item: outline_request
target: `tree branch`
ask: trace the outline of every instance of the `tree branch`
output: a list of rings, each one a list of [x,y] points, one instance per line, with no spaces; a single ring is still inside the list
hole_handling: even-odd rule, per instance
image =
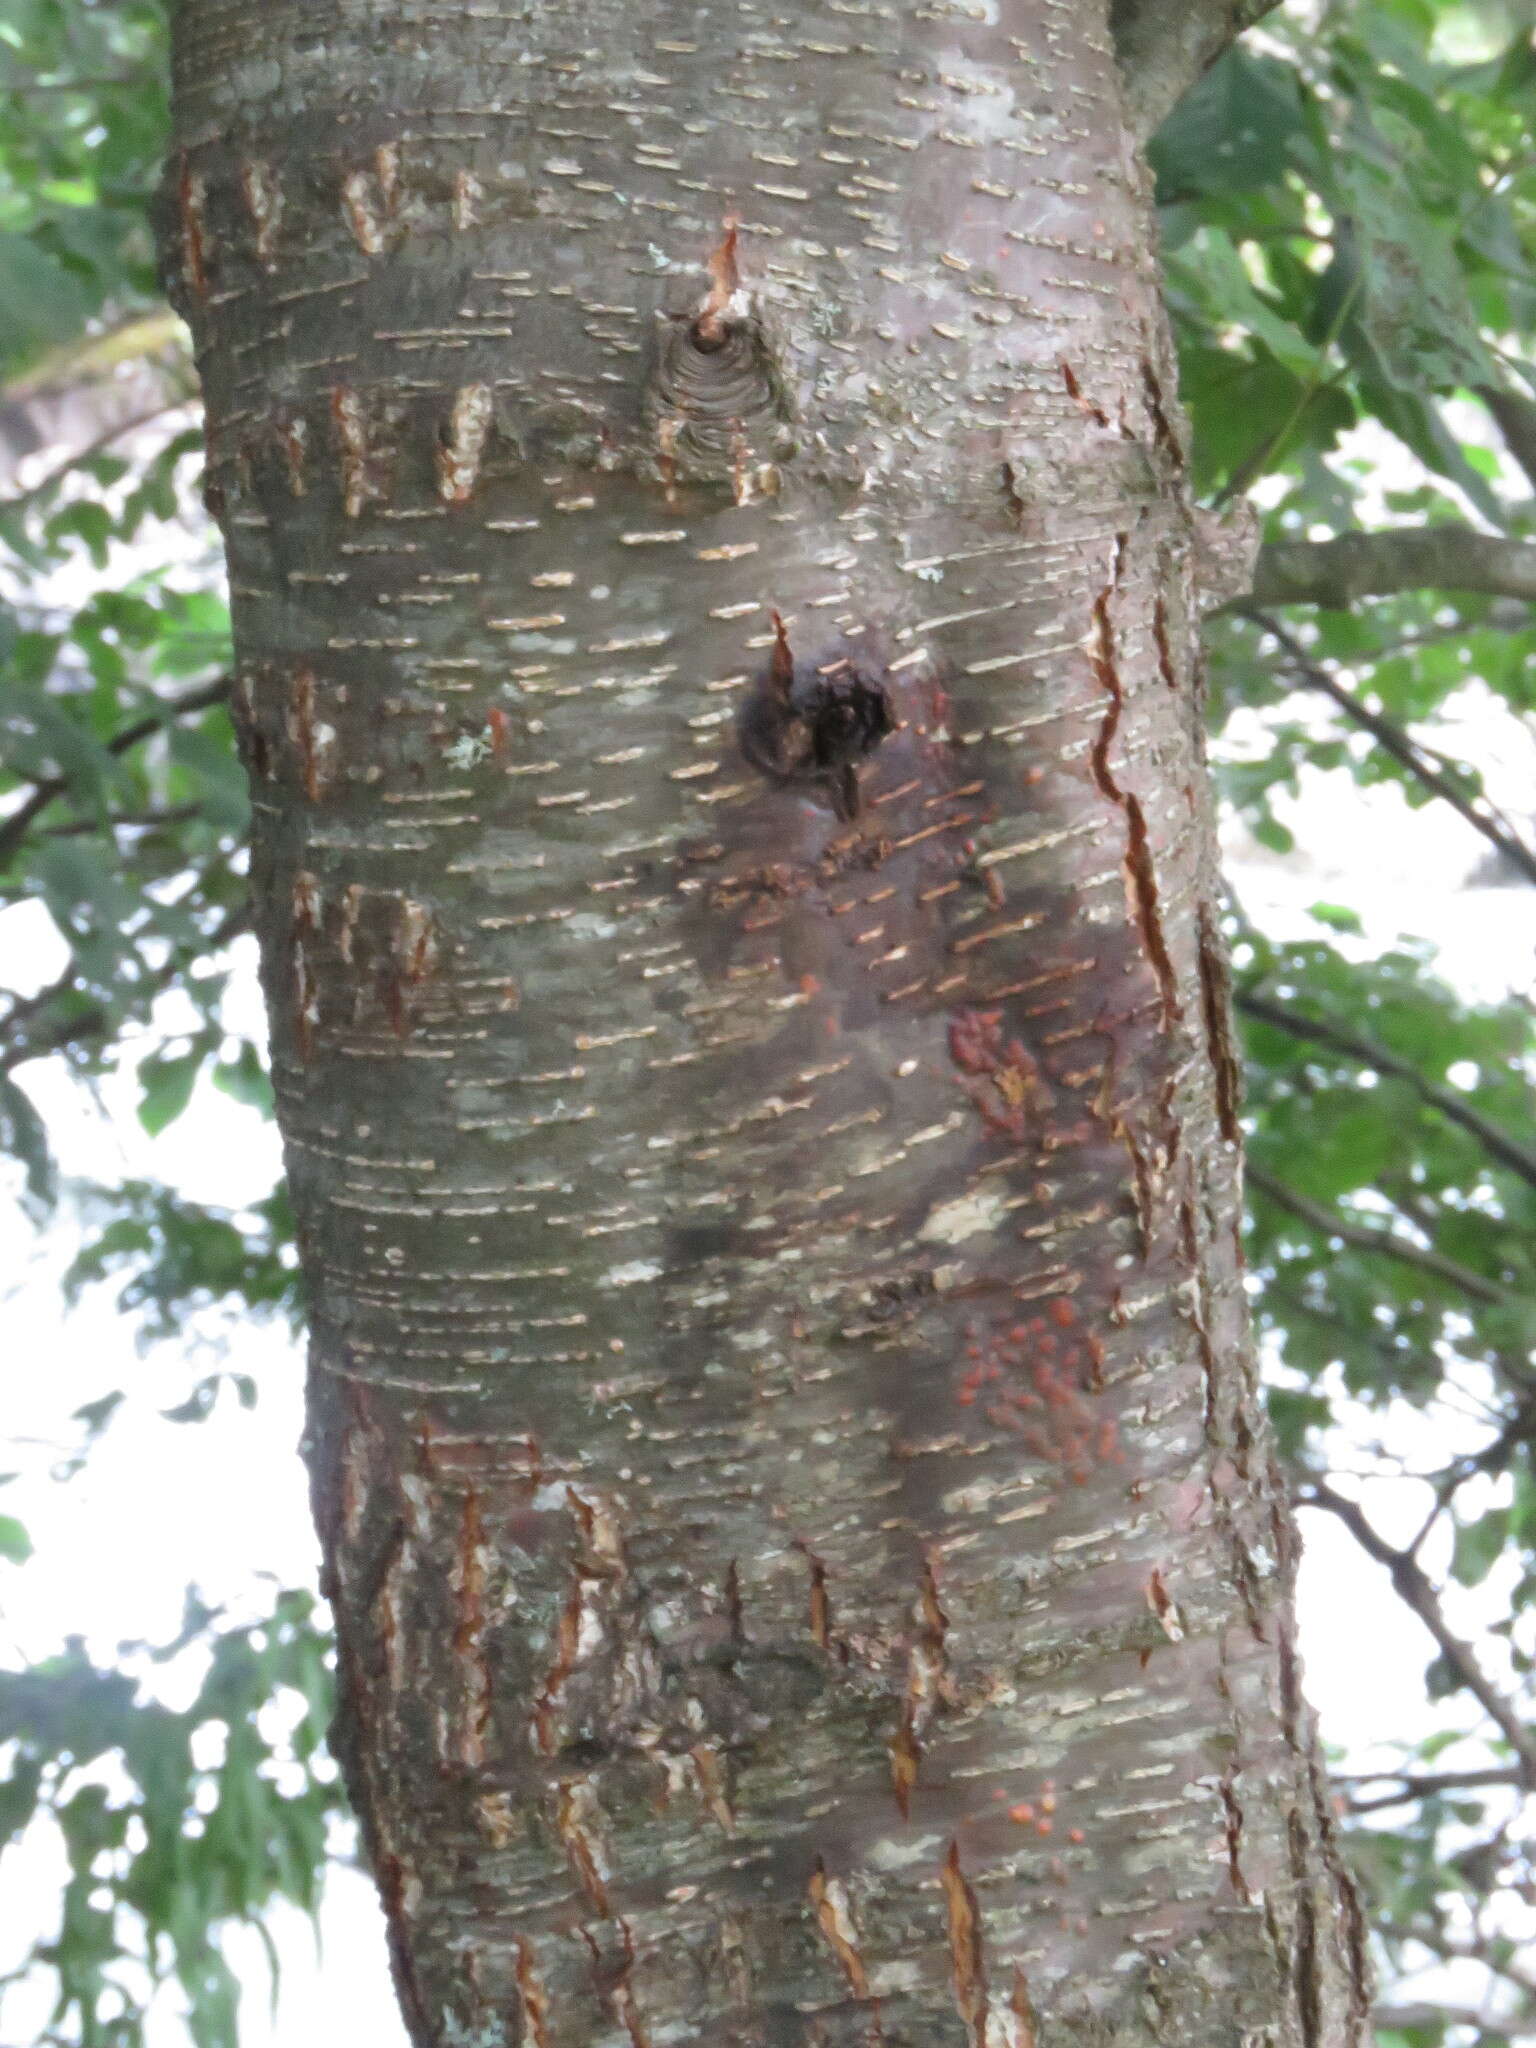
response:
[[[188,352],[188,331],[178,315],[168,307],[160,307],[127,318],[119,327],[59,344],[11,380],[0,386],[0,400],[18,401],[69,388],[88,379],[109,375],[125,362],[143,360],[173,345],[184,355]]]
[[[121,729],[107,742],[106,752],[117,757],[152,734],[181,718],[215,705],[227,697],[232,682],[225,676],[170,700]],[[0,869],[15,856],[35,819],[70,788],[68,777],[50,777],[35,783],[31,794],[0,825]]]
[[[1480,386],[1475,389],[1497,423],[1510,454],[1536,489],[1536,402],[1531,397],[1489,386]]]
[[[1468,590],[1530,602],[1536,598],[1536,545],[1484,534],[1471,527],[1446,524],[1372,532],[1350,532],[1322,542],[1274,542],[1261,547],[1255,567],[1252,601],[1257,604],[1313,604],[1326,609],[1349,610],[1362,599],[1418,589]]]
[[[1536,2021],[1451,2004],[1420,2002],[1399,2005],[1379,2004],[1372,2011],[1377,2028],[1396,2030],[1430,2029],[1453,2025],[1489,2032],[1514,2040],[1536,2037]]]
[[[1243,990],[1233,996],[1236,1009],[1297,1039],[1326,1046],[1354,1059],[1379,1074],[1406,1081],[1420,1097],[1479,1140],[1491,1156],[1536,1187],[1536,1154],[1482,1116],[1457,1093],[1427,1079],[1418,1069],[1377,1042],[1331,1022],[1306,1015],[1253,990]]]
[[[1445,1660],[1499,1728],[1519,1760],[1520,1782],[1527,1788],[1536,1787],[1536,1739],[1482,1671],[1469,1647],[1453,1634],[1444,1619],[1434,1587],[1411,1554],[1394,1548],[1379,1534],[1358,1503],[1338,1493],[1323,1479],[1313,1481],[1300,1497],[1303,1503],[1318,1506],[1339,1518],[1369,1556],[1388,1570],[1395,1589],[1435,1640]]]
[[[1278,0],[1112,0],[1111,22],[1129,121],[1138,142],[1145,142],[1188,88],[1219,58],[1236,36],[1271,10]]]
[[[1442,1929],[1428,1930],[1419,1924],[1397,1923],[1378,1918],[1375,1929],[1384,1939],[1397,1942],[1412,1942],[1448,1962],[1475,1961],[1507,1981],[1529,1997],[1536,1998],[1536,1981],[1511,1960],[1491,1953],[1486,1939],[1477,1936],[1468,1941],[1453,1941]]]
[[[194,801],[160,809],[114,813],[102,819],[81,819],[41,828],[43,835],[48,838],[82,836],[126,830],[151,830],[187,822],[202,815],[202,806]]]
[[[92,1002],[72,1017],[28,1037],[26,1023],[76,986],[77,976],[73,959],[62,975],[30,997],[16,999],[0,1024],[0,1075],[6,1075],[24,1063],[106,1035],[114,1026],[114,1017],[103,1004]],[[199,959],[209,957],[253,925],[248,901],[229,908],[203,939],[196,954]],[[176,953],[134,991],[135,997],[151,999],[170,987],[188,963]],[[12,1038],[19,1025],[20,1036]]]
[[[1355,1778],[1334,1779],[1334,1784],[1343,1788],[1375,1782],[1392,1781],[1399,1787],[1396,1791],[1364,1798],[1346,1789],[1344,1795],[1350,1811],[1355,1814],[1365,1814],[1449,1791],[1502,1787],[1523,1788],[1525,1782],[1521,1770],[1505,1766],[1473,1770],[1432,1773],[1377,1773]]]
[[[1536,853],[1501,819],[1461,789],[1433,763],[1429,751],[1394,722],[1367,708],[1311,657],[1305,646],[1271,614],[1254,608],[1243,614],[1270,634],[1286,654],[1290,666],[1303,683],[1325,695],[1355,724],[1370,733],[1388,754],[1409,770],[1423,785],[1446,802],[1530,881],[1536,882]]]
[[[32,485],[0,501],[0,516],[13,515],[52,490],[76,468],[104,451],[120,438],[173,412],[187,409],[189,400],[177,397],[130,414],[104,429],[52,467]]]
[[[1388,1229],[1351,1222],[1335,1210],[1315,1202],[1250,1164],[1247,1169],[1247,1181],[1279,1206],[1330,1237],[1416,1267],[1443,1280],[1476,1299],[1492,1304],[1503,1304],[1511,1298],[1503,1287],[1431,1248],[1422,1247]]]

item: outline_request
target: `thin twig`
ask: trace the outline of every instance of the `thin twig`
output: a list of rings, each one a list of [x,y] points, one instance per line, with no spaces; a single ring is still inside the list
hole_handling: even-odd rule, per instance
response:
[[[0,1049],[0,1075],[7,1074],[20,1065],[104,1035],[113,1027],[113,1018],[104,1005],[94,1004],[32,1040],[25,1037]],[[18,1000],[0,1023],[0,1042],[10,1035],[18,1022],[35,1015],[75,986],[77,978],[72,964],[59,978],[31,997]],[[243,902],[229,909],[201,942],[198,958],[206,958],[253,926],[249,903]],[[133,990],[141,1000],[164,992],[183,970],[184,962],[175,955]]]
[[[1536,2038],[1536,2021],[1516,2015],[1502,2016],[1493,2012],[1438,2001],[1400,2004],[1379,2004],[1372,2010],[1375,2023],[1379,2029],[1394,2031],[1436,2029],[1449,2025],[1471,2028],[1513,2040]]]
[[[1498,425],[1509,453],[1536,489],[1536,403],[1530,396],[1490,385],[1474,387]]]
[[[1250,1164],[1247,1170],[1247,1181],[1277,1204],[1316,1229],[1352,1245],[1414,1266],[1461,1289],[1472,1297],[1491,1304],[1502,1304],[1510,1298],[1506,1289],[1434,1249],[1418,1245],[1391,1230],[1354,1223],[1327,1206],[1314,1201]]]
[[[1399,1942],[1411,1941],[1446,1961],[1476,1961],[1505,1979],[1529,1996],[1536,1997],[1536,1980],[1511,1960],[1490,1953],[1486,1940],[1478,1937],[1468,1942],[1453,1941],[1444,1931],[1437,1929],[1432,1933],[1415,1924],[1402,1924],[1378,1918],[1375,1929],[1384,1939]]]
[[[1432,1635],[1447,1663],[1500,1729],[1519,1761],[1520,1783],[1527,1789],[1536,1788],[1536,1742],[1516,1712],[1486,1677],[1469,1647],[1450,1630],[1441,1611],[1436,1590],[1413,1556],[1387,1543],[1366,1516],[1358,1503],[1336,1492],[1325,1480],[1316,1479],[1300,1494],[1301,1502],[1322,1508],[1340,1520],[1370,1557],[1388,1570],[1395,1590]]]
[[[1447,803],[1531,881],[1536,882],[1536,852],[1498,819],[1489,815],[1432,764],[1423,748],[1399,726],[1362,704],[1311,657],[1305,646],[1282,623],[1255,607],[1242,613],[1270,634],[1287,655],[1289,664],[1301,681],[1325,695],[1354,723],[1370,733],[1388,754],[1405,766],[1423,785]]]
[[[118,439],[173,412],[185,410],[190,402],[186,397],[179,397],[131,415],[98,433],[94,438],[49,469],[36,483],[0,501],[0,518],[17,512],[50,490],[80,465],[100,453]]]
[[[137,812],[122,812],[111,814],[102,820],[84,819],[40,828],[42,836],[50,838],[87,835],[99,832],[112,833],[121,830],[146,830],[188,822],[202,815],[203,806],[195,801],[177,805]]]
[[[119,730],[105,745],[106,753],[119,757],[147,737],[182,718],[215,705],[227,697],[232,683],[227,675],[164,702],[159,707]],[[37,780],[29,797],[0,824],[0,867],[4,867],[15,855],[35,819],[71,787],[69,778],[61,776]]]
[[[1523,1788],[1526,1780],[1516,1767],[1502,1766],[1482,1769],[1433,1773],[1389,1772],[1371,1773],[1355,1778],[1334,1778],[1334,1784],[1342,1789],[1350,1812],[1364,1814],[1451,1791],[1503,1787]],[[1386,1780],[1395,1781],[1398,1790],[1363,1798],[1346,1788]]]
[[[1370,1038],[1329,1021],[1310,1017],[1255,990],[1242,990],[1234,996],[1235,1006],[1243,1013],[1279,1029],[1300,1040],[1323,1045],[1343,1053],[1379,1074],[1405,1081],[1444,1116],[1476,1137],[1493,1157],[1536,1187],[1536,1154],[1488,1120],[1456,1093],[1430,1080],[1411,1064]]]

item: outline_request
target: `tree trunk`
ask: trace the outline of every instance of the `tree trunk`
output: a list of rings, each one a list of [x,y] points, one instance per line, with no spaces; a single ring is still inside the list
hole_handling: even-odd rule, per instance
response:
[[[389,1919],[400,1999],[417,2044],[545,2048],[1344,2044],[1366,2024],[1359,1919],[1338,1855],[1291,1636],[1292,1527],[1269,1457],[1244,1314],[1235,1089],[1201,742],[1189,500],[1145,180],[1125,128],[1102,6],[1064,0],[794,0],[781,11],[447,0],[182,0],[165,243],[209,400],[209,494],[227,536],[275,1080],[312,1307],[310,1461],[340,1644],[340,1740]]]

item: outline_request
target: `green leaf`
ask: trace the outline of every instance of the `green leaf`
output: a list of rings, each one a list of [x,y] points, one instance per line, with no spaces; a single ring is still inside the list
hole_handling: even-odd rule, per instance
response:
[[[0,1149],[19,1160],[24,1170],[24,1187],[27,1204],[35,1220],[40,1221],[52,1210],[57,1198],[57,1174],[45,1124],[30,1098],[8,1074],[0,1074]]]
[[[1284,318],[1274,303],[1259,292],[1229,234],[1220,228],[1207,227],[1168,264],[1169,275],[1201,298],[1219,323],[1260,339],[1280,363],[1301,379],[1311,379],[1318,361],[1317,345]]]
[[[116,1390],[94,1401],[84,1404],[72,1412],[71,1419],[83,1422],[90,1437],[97,1436],[104,1430],[127,1396],[120,1390]]]
[[[205,1048],[200,1045],[185,1054],[171,1056],[153,1055],[141,1062],[137,1073],[143,1093],[138,1112],[140,1123],[151,1136],[157,1136],[182,1114],[189,1103],[198,1073],[206,1058]]]
[[[1465,1586],[1480,1584],[1505,1550],[1509,1532],[1510,1519],[1508,1510],[1500,1508],[1486,1513],[1475,1522],[1459,1525],[1456,1531],[1451,1568],[1453,1576]]]
[[[1296,845],[1295,835],[1284,825],[1272,816],[1265,816],[1253,821],[1251,828],[1255,837],[1260,843],[1276,853],[1285,854],[1292,852]]]
[[[13,371],[47,345],[63,342],[82,330],[91,299],[78,277],[25,233],[0,229],[0,303],[5,309],[4,339],[0,344],[0,362]]]
[[[1184,96],[1152,142],[1147,155],[1157,178],[1159,204],[1168,204],[1191,192],[1226,193],[1270,184],[1283,176],[1292,152],[1306,135],[1296,70],[1272,57],[1256,54],[1239,44],[1232,47]]]
[[[236,1057],[218,1062],[212,1069],[213,1083],[219,1090],[238,1102],[257,1109],[265,1116],[273,1115],[274,1101],[271,1083],[260,1055],[254,1045],[247,1041],[242,1043]]]
[[[0,1557],[17,1564],[24,1563],[33,1553],[33,1544],[23,1524],[9,1515],[0,1515]]]
[[[1358,912],[1346,905],[1326,903],[1314,903],[1308,907],[1308,915],[1316,921],[1332,929],[1355,935],[1363,934],[1364,925]]]

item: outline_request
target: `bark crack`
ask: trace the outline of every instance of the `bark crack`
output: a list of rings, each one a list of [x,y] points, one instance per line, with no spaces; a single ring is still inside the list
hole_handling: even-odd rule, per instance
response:
[[[1182,1017],[1175,969],[1167,946],[1145,812],[1137,795],[1121,786],[1111,765],[1111,751],[1124,711],[1125,697],[1120,674],[1110,605],[1118,587],[1128,536],[1117,535],[1114,574],[1093,602],[1092,657],[1095,675],[1110,700],[1090,752],[1091,773],[1102,794],[1121,811],[1126,821],[1127,849],[1124,862],[1130,900],[1158,986],[1165,1026],[1171,1029]]]

